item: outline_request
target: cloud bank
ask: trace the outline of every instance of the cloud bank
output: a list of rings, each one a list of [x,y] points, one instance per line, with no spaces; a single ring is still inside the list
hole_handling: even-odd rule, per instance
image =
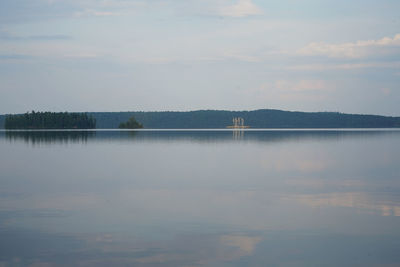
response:
[[[329,44],[321,42],[317,43],[311,43],[298,51],[302,55],[310,56],[321,55],[334,58],[334,57],[343,58],[360,58],[369,56],[377,54],[382,54],[392,52],[399,53],[400,43],[400,34],[397,34],[393,37],[385,37],[381,39],[375,40],[360,40],[356,42],[352,43],[333,44]],[[391,48],[399,48],[395,51],[391,51]]]
[[[243,17],[255,15],[260,15],[263,13],[261,9],[254,4],[251,0],[239,0],[237,3],[232,5],[221,7],[218,14],[221,16],[230,17],[234,17],[238,18]]]

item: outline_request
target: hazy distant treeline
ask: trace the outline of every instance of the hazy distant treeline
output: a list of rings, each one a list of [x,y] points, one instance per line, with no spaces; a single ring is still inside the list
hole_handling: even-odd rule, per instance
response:
[[[118,128],[119,124],[126,121],[132,116],[146,128],[165,128],[169,129],[174,128],[181,128],[185,129],[192,128],[225,128],[229,125],[232,125],[232,118],[237,117],[244,118],[244,123],[252,128],[383,128],[400,127],[400,117],[392,117],[372,115],[366,115],[346,114],[334,112],[293,112],[277,110],[263,109],[265,110],[245,111],[228,111],[206,110],[183,112],[102,112],[89,113],[97,120],[97,128]]]
[[[134,116],[136,120],[146,128],[153,128],[158,129],[165,128],[169,129],[174,128],[181,128],[185,129],[192,128],[225,128],[229,125],[232,125],[232,118],[237,117],[244,118],[244,124],[253,128],[385,128],[400,127],[400,117],[395,117],[371,115],[346,114],[335,112],[294,112],[266,109],[261,110],[247,111],[235,111],[205,110],[182,112],[172,112],[168,111],[162,112],[98,112],[86,113],[93,117],[96,121],[97,128],[118,128],[120,124],[128,121],[130,117]],[[0,126],[1,124],[1,116],[0,117]]]
[[[96,128],[96,119],[89,115],[85,113],[51,112],[37,112],[33,111],[29,113],[13,115],[5,115],[4,125],[5,129],[87,129]]]

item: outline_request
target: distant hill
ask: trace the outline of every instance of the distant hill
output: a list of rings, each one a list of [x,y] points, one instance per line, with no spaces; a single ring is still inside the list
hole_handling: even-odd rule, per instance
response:
[[[89,112],[88,115],[92,115],[96,120],[97,124],[97,128],[117,128],[121,122],[125,122],[132,116],[146,128],[153,128],[157,129],[168,128],[166,129],[181,128],[185,129],[192,128],[227,128],[225,127],[232,124],[232,117],[240,117],[244,118],[245,124],[253,128],[387,128],[400,127],[400,117],[395,117],[371,115],[346,114],[334,112],[296,112],[267,109],[247,111],[198,110],[200,111],[174,112],[167,111],[159,112]],[[0,127],[4,128],[4,115],[0,115]]]

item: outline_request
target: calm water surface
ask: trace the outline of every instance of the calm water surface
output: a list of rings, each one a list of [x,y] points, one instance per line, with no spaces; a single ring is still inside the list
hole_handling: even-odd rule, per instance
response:
[[[302,130],[278,131],[114,131],[0,132],[0,266],[400,266],[400,131],[386,130]]]

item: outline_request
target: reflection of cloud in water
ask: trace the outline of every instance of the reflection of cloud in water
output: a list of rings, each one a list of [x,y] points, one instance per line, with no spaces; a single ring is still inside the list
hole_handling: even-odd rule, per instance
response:
[[[17,208],[24,209],[30,209],[37,210],[35,209],[46,210],[75,210],[73,211],[84,209],[91,208],[103,202],[104,202],[100,197],[93,194],[65,194],[63,195],[44,195],[36,196],[32,197],[28,196],[13,198],[7,198],[1,199],[0,204],[0,210],[17,209]]]
[[[358,188],[363,186],[367,186],[367,183],[364,182],[359,180],[331,180],[313,179],[309,178],[311,179],[291,179],[285,180],[285,184],[292,186],[301,186],[309,188],[323,188],[335,186],[336,187],[348,188],[353,187]]]
[[[146,264],[157,263],[161,264],[177,262],[181,262],[185,258],[184,255],[165,253],[161,253],[163,254],[158,254],[151,256],[141,258],[137,259],[137,262]]]
[[[193,266],[204,265],[209,266],[222,265],[226,262],[230,262],[238,260],[243,257],[252,255],[258,243],[262,241],[261,236],[249,236],[244,233],[206,234],[185,234],[179,233],[170,238],[162,239],[144,240],[135,236],[110,233],[102,234],[88,234],[75,237],[85,242],[90,251],[102,251],[102,256],[97,260],[90,262],[94,265],[104,265],[104,260],[109,263],[128,263],[135,266],[152,266],[156,264],[161,264],[164,266]]]
[[[304,151],[303,157],[299,159],[299,153],[287,153],[279,155],[279,157],[275,155],[266,159],[262,160],[261,165],[266,169],[272,169],[279,172],[286,171],[297,171],[307,173],[312,172],[316,172],[325,171],[329,167],[330,167],[334,164],[332,160],[325,158],[326,156],[322,154],[314,156],[315,155],[308,155]]]
[[[241,257],[244,256],[248,256],[252,254],[257,244],[261,241],[261,237],[256,237],[241,235],[224,235],[220,237],[220,242],[226,246],[228,246],[235,247],[239,249],[238,253]]]
[[[171,240],[166,243],[160,242],[153,243],[152,246],[158,247],[158,252],[153,250],[155,253],[151,255],[137,259],[136,262],[144,264],[182,264],[186,266],[190,261],[191,265],[219,265],[228,262],[238,260],[243,257],[252,255],[257,245],[262,239],[260,236],[252,236],[233,234],[227,234],[225,235],[185,236],[178,236],[175,240]]]
[[[390,200],[384,200],[380,199],[376,196],[362,192],[335,192],[337,193],[314,194],[308,194],[285,197],[287,198],[294,199],[299,202],[314,208],[325,207],[338,207],[355,208],[365,212],[371,212],[380,214],[383,216],[400,216],[400,206],[399,202],[395,202]]]

